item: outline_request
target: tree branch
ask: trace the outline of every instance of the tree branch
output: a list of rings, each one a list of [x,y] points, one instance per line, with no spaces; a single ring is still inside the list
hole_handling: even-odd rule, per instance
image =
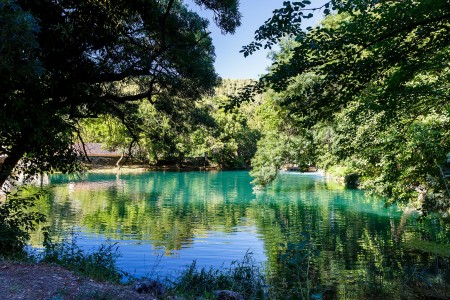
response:
[[[406,31],[410,31],[414,29],[419,26],[441,21],[450,18],[450,14],[447,14],[434,18],[423,20],[419,22],[413,23],[408,26],[391,31],[387,34],[383,35],[368,43],[364,45],[362,49],[361,49],[356,53],[359,53],[373,45],[384,40],[394,36],[402,32]]]
[[[173,5],[175,0],[170,0],[167,6],[166,10],[164,14],[161,18],[160,21],[161,39],[161,43],[162,47],[165,47],[166,43],[166,41],[165,28],[168,17],[170,13],[170,11]]]
[[[157,94],[152,92],[152,89],[149,89],[149,90],[143,93],[133,95],[123,96],[111,95],[113,94],[107,94],[101,97],[100,100],[110,100],[117,103],[125,103],[127,102],[141,100],[146,98],[150,98]]]
[[[83,139],[79,130],[74,126],[72,126],[73,130],[76,132],[77,136],[81,143],[82,149],[84,153],[85,157],[90,164],[91,162],[91,161],[87,153],[86,146],[85,148],[85,143]]]

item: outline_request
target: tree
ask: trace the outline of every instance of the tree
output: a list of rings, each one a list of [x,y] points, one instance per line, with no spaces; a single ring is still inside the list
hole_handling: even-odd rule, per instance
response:
[[[57,169],[68,171],[75,169],[75,151],[71,146],[80,119],[105,114],[115,115],[124,123],[135,141],[137,136],[137,129],[131,121],[138,106],[135,101],[146,98],[155,105],[158,100],[155,95],[193,99],[210,90],[217,83],[217,75],[213,69],[214,51],[207,29],[208,21],[188,10],[182,1],[174,0],[157,1],[153,0],[126,1],[116,0],[100,1],[2,0],[0,5],[1,19],[1,79],[0,102],[1,108],[0,155],[6,157],[0,167],[0,186],[11,175],[14,168],[33,174]],[[216,24],[226,33],[232,33],[240,23],[239,2],[219,0],[213,1],[197,0],[194,2],[213,11]]]
[[[250,174],[255,178],[253,182],[257,187],[264,187],[275,179],[281,167],[288,164],[294,164],[302,168],[308,167],[315,162],[315,153],[312,135],[310,131],[298,125],[300,121],[294,116],[290,114],[287,108],[283,104],[285,98],[307,85],[309,81],[307,75],[284,91],[277,93],[273,91],[269,91],[264,94],[264,100],[258,108],[256,116],[263,121],[262,129],[263,137],[259,140],[256,153],[252,160],[252,170]],[[288,55],[290,41],[283,41],[280,53],[273,55],[280,58],[284,55]]]
[[[368,1],[364,0],[348,1],[332,0],[319,7],[310,7],[311,1],[292,2],[284,1],[284,8],[275,11],[273,16],[257,31],[254,42],[241,50],[246,56],[262,47],[270,47],[282,37],[288,34],[297,42],[288,52],[275,61],[269,73],[261,78],[253,87],[244,90],[241,99],[270,88],[280,93],[293,88],[306,74],[314,74],[316,79],[310,84],[305,83],[294,93],[286,93],[281,104],[285,111],[299,121],[296,126],[318,133],[316,143],[322,141],[318,163],[331,165],[345,164],[361,175],[362,185],[388,197],[388,202],[402,201],[407,202],[420,197],[423,210],[447,210],[450,206],[450,196],[442,167],[449,149],[446,126],[449,106],[449,48],[450,6],[447,0]],[[300,31],[301,20],[322,9],[327,17],[319,26]]]
[[[228,101],[228,96],[236,93],[240,88],[251,81],[247,80],[225,80],[215,88],[215,95],[187,101],[179,97],[163,98],[155,95],[156,103],[152,104],[145,100],[139,103],[139,107],[133,118],[135,126],[139,128],[139,132],[137,146],[132,149],[134,158],[153,164],[163,161],[171,163],[183,163],[184,157],[206,157],[211,163],[225,169],[248,167],[256,149],[256,143],[260,135],[257,124],[253,124],[255,119],[255,106],[245,105],[238,109],[227,112],[220,106]],[[101,143],[108,148],[115,149],[128,150],[132,137],[119,119],[104,115],[99,118],[83,120],[81,133],[84,141]]]
[[[345,1],[333,0],[323,5],[327,16],[332,8],[337,14],[328,18],[321,25],[304,32],[299,29],[302,18],[311,17],[304,11],[315,10],[320,8],[303,8],[311,1],[293,2],[285,1],[285,8],[275,11],[274,16],[257,31],[256,40],[241,51],[247,56],[262,46],[261,42],[267,39],[265,47],[270,47],[278,39],[289,33],[298,43],[292,50],[292,56],[287,63],[276,61],[272,67],[272,71],[261,79],[256,88],[271,87],[278,91],[284,90],[295,76],[308,72],[313,72],[322,77],[323,81],[316,87],[319,92],[314,95],[292,97],[290,102],[297,102],[302,109],[298,109],[299,113],[323,119],[344,105],[356,95],[366,90],[367,85],[386,84],[387,91],[383,96],[387,98],[393,96],[401,97],[406,92],[412,95],[414,91],[402,85],[426,69],[445,70],[448,53],[448,20],[450,16],[448,1],[443,0],[437,1],[382,1],[376,2],[363,0],[353,1]],[[441,87],[437,90],[421,91],[444,100],[448,98],[448,90]],[[393,81],[384,80],[395,76]]]

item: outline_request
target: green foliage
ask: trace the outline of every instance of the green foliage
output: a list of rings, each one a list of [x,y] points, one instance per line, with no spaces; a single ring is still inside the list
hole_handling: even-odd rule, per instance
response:
[[[38,36],[41,32],[37,19],[31,12],[22,9],[17,1],[2,0],[0,4],[0,80],[1,84],[0,93],[0,147],[0,156],[6,156],[0,165],[0,186],[2,186],[7,177],[12,174],[14,167],[27,170],[33,175],[42,171],[58,168],[64,171],[73,170],[75,156],[73,150],[69,147],[71,139],[70,126],[71,122],[63,119],[58,115],[53,115],[54,111],[49,109],[46,103],[37,104],[39,95],[42,90],[38,88],[41,76],[44,76],[45,68],[39,56],[41,50],[38,41]],[[24,158],[19,166],[18,162],[22,157]]]
[[[256,150],[256,142],[260,136],[259,130],[251,127],[249,123],[249,117],[243,111],[235,110],[226,112],[222,109],[218,109],[212,112],[212,116],[217,126],[212,131],[204,128],[194,133],[196,143],[192,146],[194,154],[200,155],[205,152],[213,163],[217,163],[220,167],[229,169],[232,168],[240,168],[247,167]]]
[[[258,143],[257,151],[252,161],[252,171],[249,173],[255,178],[253,182],[255,185],[264,187],[275,179],[279,169],[286,164],[295,164],[304,168],[310,165],[313,159],[308,154],[311,146],[311,142],[308,137],[300,136],[289,136],[282,133],[277,133],[273,132],[265,135]]]
[[[24,248],[30,237],[30,232],[37,229],[38,225],[46,221],[45,215],[35,210],[36,201],[46,193],[42,190],[37,192],[31,191],[24,187],[23,187],[6,196],[6,199],[0,203],[0,252],[2,256],[8,256],[19,255],[24,252]]]
[[[118,247],[114,244],[103,244],[97,249],[90,251],[83,250],[76,242],[76,238],[74,237],[69,241],[65,240],[59,243],[54,243],[49,239],[48,234],[43,246],[45,247],[42,257],[41,262],[58,264],[68,269],[93,279],[111,282],[118,284],[125,273],[118,268],[116,262],[119,256]]]
[[[215,89],[215,94],[213,97],[204,99],[204,105],[209,108],[210,114],[214,121],[214,127],[210,128],[203,127],[199,132],[195,133],[195,143],[192,151],[194,156],[206,153],[209,160],[223,168],[247,168],[250,164],[250,160],[253,156],[256,150],[256,143],[259,139],[261,135],[261,130],[256,113],[258,105],[242,105],[241,107],[228,110],[223,108],[239,91],[243,87],[251,82],[251,80],[243,80],[223,79],[220,86]]]
[[[354,106],[337,115],[337,124],[336,130],[338,138],[334,145],[335,149],[334,154],[348,165],[352,165],[351,170],[361,175],[361,187],[368,189],[386,197],[391,203],[396,201],[406,203],[416,199],[420,200],[419,206],[423,206],[425,210],[446,210],[445,199],[449,196],[446,186],[446,180],[442,171],[446,160],[446,153],[450,148],[448,136],[448,117],[446,113],[431,113],[426,116],[421,116],[409,123],[401,117],[389,124],[385,123],[385,112],[375,112],[365,107],[366,114],[364,120],[356,117]]]
[[[261,119],[261,129],[263,136],[258,142],[257,150],[252,160],[252,170],[250,174],[256,179],[252,182],[258,186],[264,187],[275,179],[279,170],[283,165],[292,164],[297,165],[300,169],[304,169],[315,163],[315,146],[311,132],[297,126],[301,119],[294,115],[289,114],[289,112],[283,105],[286,95],[294,94],[305,86],[315,81],[314,76],[307,75],[293,83],[290,89],[279,93],[271,91],[264,94],[264,99],[255,112],[256,117]],[[286,46],[285,49],[290,48]]]
[[[76,170],[76,151],[72,146],[80,135],[72,135],[79,130],[79,121],[85,118],[105,115],[117,117],[125,126],[132,141],[136,141],[140,132],[136,113],[139,107],[135,101],[145,99],[156,105],[155,110],[166,112],[173,107],[171,101],[176,98],[193,100],[211,91],[218,79],[213,67],[214,49],[207,29],[208,21],[189,9],[182,1],[165,1],[147,0],[129,3],[120,0],[102,1],[49,1],[44,4],[40,1],[2,0],[0,4],[0,71],[2,84],[0,91],[0,155],[6,157],[0,166],[0,186],[15,170],[30,174],[46,172],[56,169],[67,172]],[[214,21],[225,32],[233,32],[240,23],[237,1],[209,1],[197,0],[197,4],[202,5],[214,12]],[[156,96],[166,101],[153,101]]]
[[[227,112],[219,106],[228,100],[227,95],[236,94],[238,89],[250,81],[242,80],[225,80],[216,90],[216,95],[193,101],[186,99],[155,96],[152,103],[145,100],[139,103],[134,116],[134,125],[138,132],[138,136],[133,137],[119,119],[104,115],[96,119],[86,119],[81,122],[81,133],[85,142],[100,142],[110,149],[121,149],[124,153],[128,151],[132,141],[136,140],[136,144],[131,149],[135,158],[154,164],[160,161],[170,161],[182,164],[184,157],[206,157],[213,164],[223,168],[240,168],[247,167],[256,150],[256,142],[260,136],[260,131],[257,124],[252,124],[252,118],[255,110],[247,106]]]
[[[234,33],[236,28],[240,26],[240,22],[241,16],[238,10],[239,6],[239,1],[235,0],[220,1],[202,0],[193,0],[196,4],[205,6],[208,9],[214,11],[214,20],[217,25],[222,31],[222,33]]]
[[[242,261],[235,261],[231,263],[230,267],[221,269],[209,269],[201,268],[199,271],[195,261],[179,276],[173,284],[172,292],[178,295],[191,298],[204,297],[208,299],[212,297],[215,290],[229,290],[240,293],[246,299],[266,299],[265,286],[265,279],[260,267],[253,259],[251,253],[246,253]]]
[[[411,0],[405,1],[327,1],[321,8],[327,16],[321,24],[304,32],[299,29],[302,19],[309,18],[309,12],[316,13],[321,10],[308,1],[294,2],[286,1],[282,9],[274,11],[274,15],[256,32],[255,41],[243,49],[245,56],[264,46],[268,47],[281,40],[281,51],[272,55],[274,62],[268,74],[264,76],[254,85],[244,90],[236,102],[261,91],[274,91],[277,98],[274,119],[286,120],[289,125],[278,126],[278,132],[289,133],[293,127],[299,132],[305,131],[312,136],[314,147],[314,160],[317,166],[332,171],[347,169],[343,175],[359,176],[358,181],[361,187],[386,197],[388,203],[412,203],[424,211],[448,211],[450,207],[450,195],[446,176],[445,156],[450,150],[448,135],[449,83],[449,30],[449,10],[448,1]],[[271,179],[274,172],[269,170],[267,177]],[[286,33],[291,39],[283,40]]]
[[[123,148],[131,143],[131,138],[128,133],[125,125],[117,118],[113,116],[107,115],[102,115],[95,119],[91,119],[89,118],[81,120],[80,125],[82,126],[81,130],[84,142],[92,142],[103,143],[107,149],[114,150],[119,149],[124,152],[128,149]]]
[[[0,13],[1,11],[0,26],[2,29],[0,33],[0,55],[2,59],[0,63],[2,91],[6,90],[9,85],[18,84],[18,80],[36,76],[39,71],[40,66],[36,56],[38,45],[36,36],[39,32],[39,27],[37,21],[30,13],[23,11],[16,1],[8,0],[2,0],[0,3]],[[5,74],[15,74],[15,77],[9,77]]]
[[[443,29],[448,22],[448,5],[447,1],[412,0],[397,2],[384,1],[375,5],[371,1],[361,0],[351,2],[337,0],[326,4],[337,10],[337,14],[327,18],[323,25],[314,27],[305,33],[298,30],[291,35],[298,43],[294,48],[289,63],[281,63],[271,68],[275,70],[260,81],[270,84],[277,88],[284,89],[296,75],[312,71],[322,76],[325,80],[320,88],[321,92],[306,99],[309,104],[302,109],[311,113],[318,108],[322,114],[334,110],[370,85],[379,84],[389,77],[393,67],[403,75],[387,82],[391,89],[387,91],[391,94],[404,90],[401,84],[425,70],[431,71],[429,66],[436,66],[436,59],[442,51],[446,49],[449,33]],[[301,15],[306,12],[301,9],[293,14],[275,12],[273,20],[279,22],[267,23],[263,26],[268,35],[273,34],[282,37],[290,27],[284,25],[290,22],[294,26],[299,26],[302,18],[295,18],[296,13]],[[272,42],[269,37],[257,33],[256,40]],[[292,5],[299,5],[287,1],[285,11]]]

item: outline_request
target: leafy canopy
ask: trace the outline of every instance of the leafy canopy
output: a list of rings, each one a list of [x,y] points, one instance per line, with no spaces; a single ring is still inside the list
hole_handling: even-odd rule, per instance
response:
[[[447,123],[449,111],[449,29],[450,6],[447,0],[430,1],[426,0],[387,1],[346,1],[334,0],[325,3],[322,7],[312,7],[310,1],[295,2],[285,1],[284,8],[275,11],[273,16],[256,33],[254,42],[242,48],[243,55],[248,55],[262,47],[270,47],[282,37],[291,36],[289,47],[282,47],[279,54],[274,55],[274,62],[269,73],[261,78],[255,85],[244,90],[236,100],[237,103],[259,92],[271,89],[278,93],[281,116],[290,116],[292,126],[307,130],[314,136],[317,165],[327,168],[343,165],[351,172],[358,172],[362,186],[386,196],[389,202],[419,200],[419,205],[425,210],[447,210],[450,206],[448,184],[445,175],[445,158],[449,151]],[[310,17],[309,13],[322,12],[327,16],[319,26],[302,31],[300,27],[302,19]]]
[[[1,43],[0,54],[1,81],[0,96],[0,155],[6,156],[0,167],[0,186],[16,167],[31,174],[58,169],[65,171],[74,170],[76,153],[72,146],[74,139],[72,133],[77,131],[79,119],[105,114],[115,116],[122,121],[135,140],[139,128],[133,125],[133,117],[138,108],[135,101],[145,99],[156,105],[156,94],[166,99],[177,97],[185,99],[194,99],[211,90],[218,80],[213,67],[214,51],[207,27],[208,21],[189,11],[182,1],[174,0],[157,1],[153,0],[124,1],[118,0],[96,1],[84,0],[42,1],[0,0]],[[232,33],[240,23],[237,0],[198,1],[197,5],[203,5],[214,12],[216,24],[226,33]]]
[[[220,85],[216,87],[214,96],[206,96],[201,99],[190,101],[176,97],[170,98],[154,97],[156,103],[152,104],[145,100],[139,103],[138,109],[134,116],[134,126],[138,127],[137,144],[132,147],[133,158],[139,161],[152,164],[167,163],[182,165],[185,159],[196,158],[203,158],[205,164],[215,165],[220,168],[243,168],[248,167],[256,149],[256,142],[260,135],[260,131],[254,105],[244,105],[240,108],[226,113],[220,105],[228,100],[228,95],[234,94],[243,86],[250,82],[246,80],[230,80],[224,79]],[[101,143],[106,148],[127,152],[133,138],[118,118],[105,115],[95,118],[86,119],[81,122],[82,127],[80,131],[84,141]]]

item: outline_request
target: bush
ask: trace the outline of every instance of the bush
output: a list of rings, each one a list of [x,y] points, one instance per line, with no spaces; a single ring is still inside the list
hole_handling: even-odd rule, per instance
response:
[[[97,249],[91,252],[88,252],[80,248],[76,243],[76,238],[74,237],[69,241],[65,240],[60,243],[52,243],[46,234],[44,245],[45,248],[43,253],[42,262],[57,264],[80,274],[94,279],[116,283],[120,282],[125,273],[118,268],[116,262],[120,255],[116,243],[112,244],[103,244]]]
[[[230,267],[221,269],[205,268],[197,269],[195,261],[190,265],[172,285],[172,292],[177,295],[180,295],[191,298],[195,298],[199,297],[210,298],[215,290],[230,290],[239,293],[246,299],[262,299],[266,298],[266,293],[265,280],[260,267],[252,258],[252,253],[246,253],[242,261],[235,261],[231,263]]]
[[[24,187],[23,187],[7,195],[5,201],[0,204],[0,252],[2,255],[7,257],[19,254],[24,254],[24,248],[29,238],[29,232],[35,230],[37,225],[46,221],[45,215],[39,212],[33,211],[33,207],[35,207],[35,201],[46,193],[43,189],[36,192],[32,191]]]

